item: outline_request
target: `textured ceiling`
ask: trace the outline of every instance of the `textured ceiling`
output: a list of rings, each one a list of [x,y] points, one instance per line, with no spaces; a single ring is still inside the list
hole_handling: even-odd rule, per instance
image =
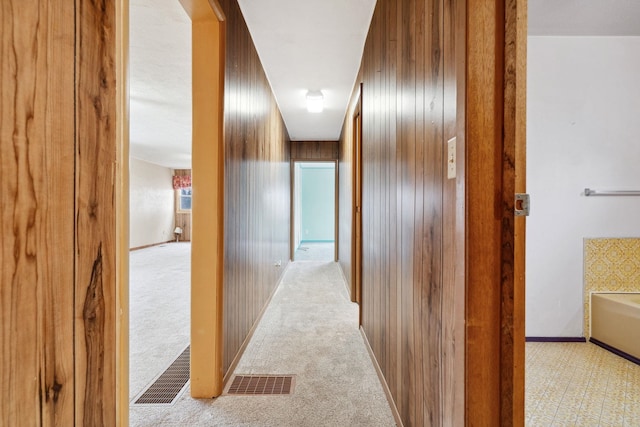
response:
[[[354,84],[375,0],[238,0],[242,9],[292,140],[338,140],[349,97]],[[191,61],[190,20],[177,0],[130,0],[130,32],[131,156],[170,168],[191,168]],[[640,35],[640,0],[529,0],[529,35]],[[305,95],[307,90],[323,90],[326,108],[323,113],[314,114],[306,112]]]
[[[191,21],[178,0],[130,0],[130,152],[133,157],[171,168],[191,168]]]
[[[640,36],[640,0],[528,0],[529,35],[556,36]]]

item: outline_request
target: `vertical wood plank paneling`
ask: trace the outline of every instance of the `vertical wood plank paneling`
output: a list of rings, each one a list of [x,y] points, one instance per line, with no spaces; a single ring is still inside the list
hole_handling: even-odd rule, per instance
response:
[[[362,327],[397,410],[397,418],[406,426],[461,425],[464,415],[464,357],[464,180],[446,181],[445,157],[446,140],[457,135],[459,147],[464,147],[464,99],[458,97],[457,89],[464,83],[464,73],[458,74],[457,69],[464,58],[457,53],[464,44],[463,22],[464,4],[452,0],[379,0],[376,6],[364,50],[361,68],[363,133],[363,247]],[[341,141],[341,177],[349,177],[352,166],[350,128],[351,108],[346,115]],[[351,231],[342,223],[341,228],[341,246]]]
[[[74,189],[74,127],[72,118],[74,113],[74,76],[69,70],[74,58],[74,4],[69,2],[29,2],[3,1],[0,7],[0,54],[1,62],[0,83],[0,196],[2,200],[0,226],[3,231],[0,247],[1,282],[0,287],[0,390],[0,425],[74,425],[73,308],[73,269]]]
[[[520,255],[514,256],[513,193],[517,176],[525,171],[513,169],[518,152],[524,145],[524,132],[526,1],[513,0],[489,2],[470,0],[380,0],[376,5],[362,59],[364,146],[364,253],[362,327],[388,386],[400,418],[405,425],[502,425],[521,424],[523,395],[522,364],[523,283],[513,287]],[[456,137],[457,179],[446,179],[446,141]],[[351,167],[347,148],[341,150],[341,167]],[[343,131],[343,145],[351,144]]]
[[[443,426],[456,426],[464,424],[464,412],[459,409],[464,407],[464,372],[460,369],[464,364],[464,333],[465,257],[464,246],[465,242],[464,191],[464,142],[465,80],[461,64],[464,64],[465,44],[464,26],[465,18],[465,2],[461,0],[445,0],[444,5],[444,97],[444,143],[455,137],[457,147],[456,160],[456,179],[445,179],[443,190],[443,247],[442,350],[442,360]]]
[[[448,56],[452,55],[452,50],[445,51],[443,41],[443,1],[432,0],[426,4],[428,11],[425,17],[425,54],[424,81],[425,165],[423,210],[423,249],[422,268],[423,272],[422,305],[423,326],[422,343],[424,360],[422,364],[425,395],[423,401],[423,424],[432,425],[442,425],[442,385],[443,371],[442,337],[443,319],[442,309],[443,301],[443,218],[443,179],[445,159],[443,154],[445,146],[444,131],[444,66],[443,61],[444,51]]]
[[[338,160],[339,152],[339,143],[336,141],[297,141],[291,143],[291,160]]]
[[[226,17],[227,35],[225,85],[225,241],[224,296],[224,343],[223,368],[227,371],[240,350],[258,316],[272,292],[289,258],[290,141],[247,27],[236,0],[219,1]],[[282,262],[281,268],[273,265],[278,261]]]
[[[76,260],[75,319],[76,423],[86,425],[115,425],[115,358],[117,353],[115,343],[116,281],[115,256],[115,164],[116,160],[115,109],[115,2],[111,0],[94,1],[76,0],[76,160]]]

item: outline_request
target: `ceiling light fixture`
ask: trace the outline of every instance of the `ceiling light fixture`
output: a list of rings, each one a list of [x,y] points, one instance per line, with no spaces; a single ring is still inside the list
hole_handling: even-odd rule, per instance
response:
[[[321,91],[313,91],[309,90],[306,95],[307,107],[307,111],[311,113],[319,113],[323,111],[323,95]]]

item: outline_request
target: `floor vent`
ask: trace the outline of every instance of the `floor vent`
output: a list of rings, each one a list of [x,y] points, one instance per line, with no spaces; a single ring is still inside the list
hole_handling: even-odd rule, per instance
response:
[[[227,394],[232,395],[285,395],[292,394],[294,386],[294,379],[293,375],[236,375],[227,390]]]
[[[190,346],[187,347],[164,372],[145,390],[134,400],[134,405],[172,405],[185,387],[190,377]]]

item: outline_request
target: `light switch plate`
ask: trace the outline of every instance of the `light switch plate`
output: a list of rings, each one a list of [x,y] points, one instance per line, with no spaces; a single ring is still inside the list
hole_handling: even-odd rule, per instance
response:
[[[456,137],[449,139],[447,145],[447,178],[452,179],[456,178]]]

